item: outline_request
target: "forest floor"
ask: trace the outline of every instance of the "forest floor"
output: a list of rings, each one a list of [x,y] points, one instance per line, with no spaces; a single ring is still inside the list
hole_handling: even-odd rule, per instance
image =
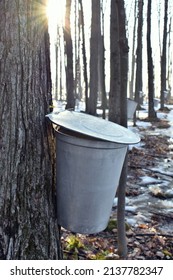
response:
[[[128,176],[126,194],[126,199],[132,202],[131,207],[127,207],[126,214],[126,231],[128,251],[127,260],[173,260],[173,207],[172,202],[173,196],[172,179],[173,175],[171,162],[173,159],[173,150],[170,136],[162,132],[170,128],[170,123],[167,119],[167,111],[165,117],[153,123],[149,126],[136,126],[141,138],[141,142],[140,146],[134,146],[129,150],[128,161]],[[74,234],[64,229],[61,230],[61,240],[64,259],[80,259],[84,260],[107,259],[119,259],[117,248],[116,205],[112,208],[112,214],[107,229],[97,234],[88,235],[80,234]],[[159,170],[160,165],[165,167],[165,173],[163,168]],[[168,187],[164,188],[165,181]],[[142,196],[145,202],[141,200]],[[148,216],[146,211],[149,211]],[[142,121],[148,121],[144,119]]]

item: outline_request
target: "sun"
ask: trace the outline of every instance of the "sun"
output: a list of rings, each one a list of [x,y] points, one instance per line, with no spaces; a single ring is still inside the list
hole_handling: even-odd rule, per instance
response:
[[[65,2],[66,1],[58,0],[48,0],[46,11],[46,12],[50,25],[56,26],[58,25],[62,25],[64,20]]]

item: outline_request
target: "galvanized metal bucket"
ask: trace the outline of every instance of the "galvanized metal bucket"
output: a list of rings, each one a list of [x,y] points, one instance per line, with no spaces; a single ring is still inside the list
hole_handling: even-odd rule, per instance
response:
[[[139,137],[127,129],[107,121],[99,119],[95,117],[80,113],[66,111],[56,115],[47,115],[52,122],[59,125],[56,135],[56,161],[57,183],[57,214],[58,224],[67,229],[74,232],[89,234],[99,232],[105,229],[108,223],[122,168],[128,145],[139,141]]]
[[[133,119],[133,117],[137,107],[137,102],[129,98],[127,100],[127,118],[129,119]]]
[[[73,135],[67,131],[63,134],[60,129],[56,134],[56,142],[57,156],[56,160],[57,168],[57,211],[58,223],[65,228],[73,232],[84,233],[86,234],[100,232],[106,228],[111,212],[113,202],[118,184],[121,171],[127,149],[127,145],[113,143],[91,138],[79,135]]]

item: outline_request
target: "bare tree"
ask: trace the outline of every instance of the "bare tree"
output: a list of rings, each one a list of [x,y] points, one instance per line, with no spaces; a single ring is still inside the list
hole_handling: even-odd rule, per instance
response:
[[[172,17],[171,15],[169,23],[168,36],[168,74],[167,78],[168,84],[168,96],[169,100],[171,96],[171,89],[172,85],[171,87],[172,71],[172,55],[171,40],[172,24]]]
[[[164,3],[164,20],[163,37],[162,49],[161,62],[161,85],[160,100],[161,110],[165,109],[164,108],[164,100],[166,89],[166,85],[167,71],[166,67],[167,53],[167,31],[168,13],[168,0],[165,0]]]
[[[113,0],[111,2],[111,24],[110,28],[111,32],[111,79],[110,83],[109,112],[109,120],[120,124],[125,127],[127,127],[127,84],[128,62],[128,50],[129,52],[128,44],[126,36],[126,20],[124,4],[124,0],[115,1]],[[127,246],[125,228],[125,195],[127,175],[127,156],[126,156],[121,175],[119,184],[118,193],[117,223],[118,227],[118,251],[121,258],[126,258],[127,252]]]
[[[102,107],[103,113],[102,116],[104,120],[106,117],[107,99],[106,93],[105,76],[105,48],[104,39],[105,35],[104,28],[105,23],[104,19],[105,15],[104,16],[103,0],[101,2],[101,16],[102,26],[100,40],[100,69],[97,70],[100,70],[100,83],[101,95]]]
[[[138,104],[142,104],[143,103],[142,100],[143,82],[142,75],[142,44],[143,24],[143,0],[138,0],[138,26],[137,37],[137,41],[136,60],[136,67],[135,92],[135,99]]]
[[[66,0],[66,9],[65,22],[64,33],[65,45],[66,63],[66,77],[67,95],[67,101],[66,108],[73,108],[75,107],[74,88],[74,83],[73,64],[73,52],[72,47],[71,28],[70,22],[71,6],[71,0]]]
[[[132,47],[132,52],[131,69],[131,75],[129,83],[129,88],[130,98],[133,99],[134,97],[134,89],[135,67],[136,56],[135,53],[136,34],[137,17],[137,0],[135,0],[134,5],[135,5],[134,8],[134,23],[133,30]]]
[[[94,0],[96,1],[92,1],[92,10],[91,29],[90,49],[90,93],[88,101],[88,109],[87,113],[91,114],[92,115],[96,115],[97,98],[98,92],[98,61],[99,41],[99,33],[98,31],[100,27],[100,0]]]
[[[120,123],[121,108],[120,103],[121,98],[120,91],[120,84],[121,80],[120,73],[120,58],[119,37],[119,21],[118,12],[117,1],[112,0],[111,3],[110,33],[111,34],[110,41],[110,84],[109,105],[109,120],[116,123]]]
[[[55,156],[54,141],[52,127],[45,121],[45,114],[49,112],[49,106],[52,102],[51,95],[51,85],[49,43],[46,15],[44,14],[46,1],[25,0],[19,1],[4,0],[0,2],[0,47],[1,61],[0,80],[1,84],[0,91],[0,196],[0,259],[58,259],[59,247],[56,217],[54,186]]]
[[[147,48],[148,66],[148,101],[149,99],[148,107],[149,105],[148,115],[149,119],[155,119],[156,117],[156,113],[154,109],[154,68],[152,55],[151,38],[151,6],[152,0],[148,0],[147,15]]]
[[[83,65],[84,78],[85,86],[85,97],[86,109],[86,113],[88,110],[88,83],[87,66],[86,50],[85,43],[85,39],[84,24],[84,20],[83,5],[82,0],[79,0],[81,12],[81,20],[82,36],[82,49]]]

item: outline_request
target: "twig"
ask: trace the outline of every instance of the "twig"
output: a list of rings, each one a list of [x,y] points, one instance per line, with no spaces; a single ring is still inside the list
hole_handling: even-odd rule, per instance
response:
[[[173,235],[169,234],[155,233],[132,233],[128,234],[127,232],[127,236],[129,237],[136,236],[160,236],[164,237],[173,238]]]

